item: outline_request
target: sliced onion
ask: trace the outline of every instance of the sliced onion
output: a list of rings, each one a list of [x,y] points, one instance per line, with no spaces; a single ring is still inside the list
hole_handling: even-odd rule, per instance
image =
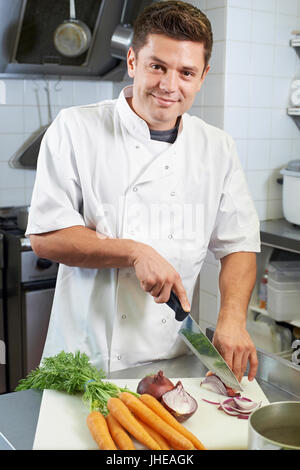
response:
[[[205,385],[212,391],[219,394],[226,396],[228,396],[228,394],[225,386],[223,382],[215,375],[207,375],[203,380],[200,385],[200,386]]]
[[[215,402],[202,398],[202,400],[210,404],[219,405],[219,402]]]
[[[223,404],[228,406],[230,407],[232,411],[236,411],[240,414],[249,414],[253,411],[257,409],[261,404],[261,402],[257,403],[251,401],[251,405],[247,400],[248,406],[245,408],[244,400],[242,406],[240,403],[236,403],[237,398],[235,397],[234,397],[227,400],[223,401]]]
[[[240,409],[241,410],[250,412],[252,411],[261,405],[261,402],[257,403],[250,400],[251,399],[246,399],[242,397],[233,397],[233,399],[236,405],[236,407]]]
[[[171,390],[163,394],[161,398],[161,402],[165,407],[179,422],[183,422],[192,416],[196,411],[198,407],[197,401],[189,394],[185,391],[181,382],[182,381],[178,381],[175,387]]]

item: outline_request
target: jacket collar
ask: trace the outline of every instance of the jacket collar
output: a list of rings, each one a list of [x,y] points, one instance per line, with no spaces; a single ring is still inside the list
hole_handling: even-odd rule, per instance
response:
[[[116,103],[118,113],[123,124],[131,135],[140,140],[151,140],[150,132],[149,128],[146,122],[135,113],[129,105],[126,98],[129,98],[133,96],[133,86],[129,85],[122,90],[117,100],[117,105]],[[183,128],[183,123],[185,115],[182,116],[179,127],[179,135]]]

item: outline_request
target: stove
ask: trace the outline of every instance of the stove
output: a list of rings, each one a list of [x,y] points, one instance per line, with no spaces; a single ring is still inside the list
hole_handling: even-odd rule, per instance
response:
[[[20,379],[24,377],[32,370],[38,366],[40,362],[47,333],[54,293],[58,267],[57,263],[39,257],[33,252],[29,239],[25,237],[24,230],[18,226],[18,212],[25,208],[13,207],[0,209],[0,234],[2,242],[2,256],[0,240],[0,282],[2,280],[2,315],[0,311],[0,352],[0,364],[1,362],[1,344],[2,346],[2,356],[5,349],[5,364],[1,364],[3,378],[0,374],[0,393],[13,392]]]

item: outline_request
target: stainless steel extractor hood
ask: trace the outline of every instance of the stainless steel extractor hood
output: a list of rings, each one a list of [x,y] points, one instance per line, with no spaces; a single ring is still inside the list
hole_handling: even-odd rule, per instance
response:
[[[128,47],[132,25],[139,12],[153,1],[147,0],[75,0],[76,8],[76,18],[86,24],[91,32],[91,40],[88,49],[82,54],[76,57],[68,57],[59,53],[54,44],[54,32],[58,26],[70,17],[70,0],[0,0],[0,78],[18,78],[56,75],[64,78],[99,79],[117,81],[122,81],[126,74],[126,66],[122,46]],[[118,54],[118,39],[120,43],[121,52]]]

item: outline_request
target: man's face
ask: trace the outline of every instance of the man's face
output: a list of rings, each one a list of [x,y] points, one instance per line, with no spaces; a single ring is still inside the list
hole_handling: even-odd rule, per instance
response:
[[[131,47],[127,57],[128,75],[133,79],[133,98],[129,100],[129,104],[136,113],[147,122],[150,129],[155,130],[167,130],[174,127],[177,118],[189,109],[192,105],[196,94],[200,89],[210,66],[205,69],[204,48],[203,44],[197,42],[178,40],[173,39],[161,34],[150,34],[144,47],[140,49],[137,58]]]

